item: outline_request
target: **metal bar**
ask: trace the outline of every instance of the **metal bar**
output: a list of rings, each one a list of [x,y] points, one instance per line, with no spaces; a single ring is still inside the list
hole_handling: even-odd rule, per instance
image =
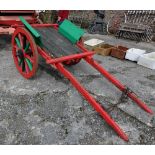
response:
[[[62,62],[74,59],[84,58],[84,57],[93,55],[96,53],[92,52],[88,52],[86,53],[87,52],[83,53],[77,54],[66,56],[64,56],[62,57],[49,60],[46,61],[47,64],[53,64]]]
[[[31,24],[31,26],[36,27],[58,27],[60,25],[56,24]]]
[[[114,121],[108,114],[101,106],[100,104],[95,101],[95,100],[84,88],[77,80],[69,71],[65,69],[61,63],[57,63],[56,65],[55,63],[56,68],[64,75],[81,94],[92,106],[103,118],[116,132],[120,137],[126,141],[128,141],[128,137],[122,130]]]
[[[123,92],[126,90],[126,86],[125,86],[113,76],[108,72],[106,70],[90,57],[85,57],[87,58],[84,58],[86,62],[87,62],[97,70],[106,78],[112,83],[119,89]],[[142,101],[132,92],[129,92],[127,95],[143,109],[147,112],[151,114],[153,114],[153,111]],[[77,42],[77,46],[82,50],[85,52],[88,50],[86,49],[81,45],[78,43]]]

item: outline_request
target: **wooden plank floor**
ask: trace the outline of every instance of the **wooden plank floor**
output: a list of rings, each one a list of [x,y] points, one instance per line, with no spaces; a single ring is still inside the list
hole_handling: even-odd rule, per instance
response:
[[[74,54],[81,53],[80,49],[79,49],[73,44],[68,40],[60,34],[59,35],[58,31],[51,27],[44,27],[42,28],[35,28],[41,36],[44,49],[51,55],[56,58],[65,56]]]

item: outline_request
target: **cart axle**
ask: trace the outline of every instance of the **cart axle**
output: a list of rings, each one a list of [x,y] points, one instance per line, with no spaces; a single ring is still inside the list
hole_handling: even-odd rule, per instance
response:
[[[78,59],[83,58],[87,56],[91,56],[95,54],[94,52],[87,52],[88,53],[73,54],[75,55],[66,56],[58,58],[53,59],[51,60],[47,60],[46,63],[49,64],[53,64],[62,62],[74,59]]]

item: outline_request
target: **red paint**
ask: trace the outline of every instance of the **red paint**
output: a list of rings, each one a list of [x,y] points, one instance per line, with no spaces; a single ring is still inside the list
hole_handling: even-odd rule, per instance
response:
[[[37,47],[35,43],[33,38],[29,32],[29,31],[24,28],[20,28],[20,27],[16,29],[12,37],[12,53],[14,61],[15,64],[17,69],[22,76],[27,79],[29,79],[33,77],[36,73],[38,66],[38,56]],[[23,72],[21,66],[22,65],[19,65],[17,56],[17,52],[19,49],[23,51],[24,57],[25,57],[29,58],[30,56],[25,56],[25,52],[23,46],[23,39],[21,38],[26,37],[27,40],[30,44],[30,49],[29,49],[33,55],[31,57],[30,60],[33,60],[33,66],[32,71],[28,70],[26,65],[26,72]],[[22,48],[17,47],[17,45],[15,41],[15,38],[18,37],[22,46]]]
[[[125,86],[113,76],[108,72],[93,59],[89,57],[85,58],[86,61],[87,62],[97,70],[106,78],[119,89],[123,92],[124,91],[126,90],[126,86]],[[127,96],[129,97],[135,102],[143,109],[147,112],[151,114],[153,114],[153,111],[142,101],[133,93],[128,93]],[[79,43],[77,43],[77,45],[83,52],[87,52],[87,50]]]
[[[12,27],[6,28],[0,27],[0,34],[13,34],[15,30],[15,28],[10,28]]]
[[[55,62],[57,63],[51,64],[52,65],[60,71],[72,84],[81,94],[92,106],[103,118],[116,132],[120,137],[126,141],[128,141],[128,137],[114,121],[108,114],[100,105],[100,104],[95,101],[95,100],[81,84],[77,80],[63,65],[62,62],[63,56],[60,63],[60,61]],[[39,47],[38,48],[37,47],[38,51],[38,52],[48,63],[53,61],[53,63],[55,59],[54,59],[50,56],[48,55],[46,51],[45,51]],[[91,55],[95,53],[93,52],[94,53],[89,52],[86,53],[89,53],[88,55],[88,56],[83,55],[83,59],[85,57],[92,57],[90,56],[89,55],[90,53],[92,54]],[[73,56],[72,54],[71,56]]]
[[[61,63],[60,61],[56,61],[56,63],[52,64],[50,65],[52,65],[60,71],[72,84],[81,94],[92,106],[104,119],[116,132],[120,137],[126,141],[128,141],[128,137],[114,121],[106,112],[100,105],[100,104],[95,101],[95,100],[81,84],[77,80],[68,70],[66,70],[62,63],[62,60],[65,61],[67,60],[62,58],[64,57],[61,58]],[[48,55],[46,51],[45,51],[39,47],[38,48],[38,53],[47,61],[45,62],[51,63],[49,62],[54,62],[54,60],[58,60],[58,58],[55,59]],[[88,55],[83,55],[83,59],[84,58],[90,57],[91,59],[90,52],[91,54],[91,55],[95,53],[87,51]],[[70,55],[70,59],[73,56],[75,55]],[[77,56],[78,58],[78,53]]]
[[[96,53],[92,52],[89,52],[85,53],[75,54],[73,55],[65,56],[58,58],[53,59],[51,60],[47,60],[46,63],[49,64],[53,64],[67,61],[74,59],[84,58],[84,57],[93,55]]]
[[[121,129],[113,120],[108,114],[101,106],[100,104],[96,102],[94,98],[90,95],[86,89],[84,89],[84,88],[70,72],[64,68],[62,64],[58,63],[59,64],[55,64],[56,68],[66,77],[79,92],[92,106],[103,118],[116,132],[120,137],[126,141],[128,141],[128,137]]]
[[[47,64],[50,64],[63,74],[72,84],[79,92],[90,104],[103,118],[116,132],[120,137],[126,141],[128,141],[128,137],[118,125],[108,114],[101,106],[89,93],[78,81],[63,65],[63,63],[70,64],[73,59],[77,64],[80,59],[83,59],[89,64],[97,70],[106,78],[119,89],[124,92],[127,89],[124,85],[108,72],[93,59],[92,56],[95,53],[84,48],[84,47],[81,40],[77,45],[83,52],[83,53],[66,56],[59,58],[53,58],[43,49],[35,44],[35,43],[29,32],[23,28],[17,28],[13,36],[12,42],[13,48],[12,50],[15,63],[16,66],[18,71],[20,72],[22,76],[26,78],[30,78],[34,76],[37,70],[38,64],[38,57],[37,52],[45,59]],[[19,33],[26,36],[31,44],[31,47],[34,54],[34,57],[29,58],[29,57],[30,56],[26,57],[33,60],[33,71],[29,72],[28,66],[26,66],[26,70],[28,74],[23,73],[20,66],[18,65],[18,61],[16,56],[17,46],[14,39],[18,34]],[[142,108],[146,111],[150,113],[153,113],[151,109],[145,105],[145,103],[140,100],[134,93],[128,91],[127,95]],[[34,24],[31,26],[35,27],[39,27],[52,26],[51,24]],[[54,28],[58,29],[58,25],[53,25]],[[19,34],[19,39],[22,43],[22,36],[21,38]]]
[[[58,19],[60,17],[59,23],[60,22],[61,22],[66,19],[68,19],[69,14],[69,10],[59,10],[58,15]]]

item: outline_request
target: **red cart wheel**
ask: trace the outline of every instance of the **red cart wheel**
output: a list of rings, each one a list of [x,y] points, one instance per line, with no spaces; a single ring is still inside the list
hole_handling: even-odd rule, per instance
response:
[[[17,28],[14,33],[12,37],[12,53],[14,61],[15,64],[17,69],[21,75],[25,78],[29,79],[33,77],[35,74],[37,70],[38,66],[38,56],[37,47],[34,40],[29,31],[24,28]]]

